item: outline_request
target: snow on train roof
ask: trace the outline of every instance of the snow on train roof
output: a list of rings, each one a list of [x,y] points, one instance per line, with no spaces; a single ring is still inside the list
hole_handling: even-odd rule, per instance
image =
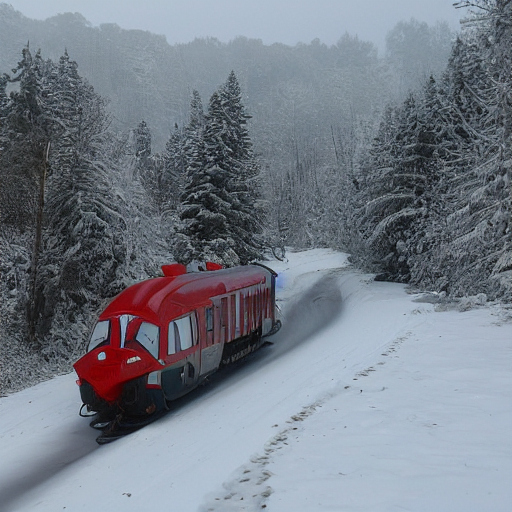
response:
[[[258,284],[265,283],[271,272],[263,267],[253,265],[210,271],[189,273],[173,277],[160,277],[144,281],[133,285],[123,291],[111,302],[100,316],[100,320],[123,314],[132,314],[145,317],[149,321],[156,322],[159,317],[176,317],[202,305],[208,304],[211,297],[226,294],[236,290]]]

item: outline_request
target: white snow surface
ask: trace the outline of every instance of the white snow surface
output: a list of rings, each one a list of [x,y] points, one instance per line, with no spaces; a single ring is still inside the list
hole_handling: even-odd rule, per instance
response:
[[[403,285],[376,282],[349,266],[346,256],[327,249],[288,254],[287,261],[268,264],[279,273],[277,293],[283,316],[283,329],[272,338],[272,343],[234,368],[218,373],[210,382],[178,402],[166,416],[135,433],[104,446],[98,446],[88,420],[77,416],[81,398],[72,373],[0,399],[0,508],[1,512],[182,511],[358,512],[387,511],[509,512],[512,508],[512,323],[501,318],[498,307],[479,306],[462,313],[454,309],[437,313],[431,303],[417,301],[422,297],[407,293]]]

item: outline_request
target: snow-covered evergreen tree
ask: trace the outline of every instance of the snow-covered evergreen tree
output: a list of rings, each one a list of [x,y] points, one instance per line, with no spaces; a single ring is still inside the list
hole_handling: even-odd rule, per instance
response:
[[[491,297],[512,297],[512,263],[511,202],[512,162],[511,144],[512,124],[512,27],[510,22],[512,5],[511,0],[461,2],[474,8],[473,16],[467,20],[468,27],[459,40],[447,71],[452,122],[457,126],[459,153],[463,160],[452,169],[450,186],[453,193],[453,206],[448,216],[446,229],[448,242],[443,247],[434,263],[446,270],[449,291],[457,295],[484,292]]]
[[[408,257],[411,252],[411,246],[415,246],[413,250],[421,250],[414,241],[424,229],[424,223],[429,214],[433,195],[433,185],[438,180],[436,156],[439,142],[435,128],[433,116],[436,111],[433,104],[429,104],[435,97],[435,83],[432,78],[421,98],[411,95],[399,110],[390,109],[382,125],[371,153],[362,197],[365,215],[361,218],[361,225],[375,268],[383,271],[387,278],[407,282],[410,278],[410,269]]]
[[[209,103],[208,120],[204,128],[200,130],[201,136],[195,141],[191,141],[187,151],[188,159],[187,171],[188,181],[183,197],[181,211],[181,218],[184,223],[183,238],[180,243],[180,247],[184,247],[183,242],[187,242],[186,252],[180,252],[179,259],[186,263],[195,260],[210,260],[229,266],[237,265],[239,261],[232,249],[234,243],[228,228],[228,218],[230,214],[231,206],[228,188],[229,184],[229,170],[219,166],[218,162],[222,162],[222,148],[219,141],[216,137],[219,126],[215,124],[216,118],[211,116],[212,112],[217,112],[220,108],[220,96],[214,92]]]
[[[176,211],[185,184],[186,168],[185,141],[185,131],[176,124],[174,130],[167,142],[163,156],[163,165],[161,183],[162,203],[165,203],[164,211]]]
[[[248,117],[241,102],[240,88],[235,75],[231,73],[225,85],[211,96],[207,114],[203,115],[199,96],[195,92],[192,100],[190,122],[186,134],[185,153],[188,181],[182,198],[181,217],[184,225],[177,243],[178,258],[185,263],[194,260],[211,260],[230,266],[247,263],[262,256],[262,209],[259,201],[258,180],[258,167],[253,154],[246,124]]]
[[[8,149],[3,165],[7,165],[12,174],[9,181],[13,178],[15,184],[18,180],[21,190],[27,194],[28,203],[27,220],[30,219],[30,226],[33,230],[32,259],[26,302],[27,316],[27,332],[28,338],[33,346],[38,346],[36,321],[43,299],[37,290],[39,275],[39,264],[42,248],[42,244],[46,183],[49,171],[48,154],[54,127],[51,116],[42,106],[43,99],[51,97],[52,92],[50,83],[54,75],[53,63],[43,60],[39,51],[34,57],[27,46],[22,53],[22,58],[9,81],[19,83],[19,90],[11,94],[11,107],[6,120],[7,128],[6,132]],[[25,209],[21,206],[22,217]],[[16,205],[12,205],[15,211],[16,217]],[[21,199],[20,206],[25,203]]]
[[[92,87],[79,76],[76,64],[65,54],[60,60],[52,75],[52,94],[41,103],[55,126],[48,157],[52,172],[48,178],[45,207],[44,246],[37,288],[41,301],[37,311],[38,333],[41,338],[63,322],[76,320],[86,305],[93,310],[102,299],[119,291],[115,287],[117,266],[125,259],[125,248],[118,234],[122,218],[119,206],[112,193],[113,187],[112,177],[109,172],[107,127],[109,123],[103,100],[95,93]],[[72,348],[74,341],[70,340],[64,350]]]
[[[432,79],[428,82],[422,95],[415,93],[400,109],[388,109],[369,159],[358,198],[359,206],[365,213],[359,226],[368,244],[359,259],[385,271],[388,278],[397,279],[457,295],[484,293],[491,298],[512,296],[511,170],[512,96],[511,60],[512,56],[511,0],[484,0],[459,3],[473,8],[474,14],[466,23],[466,28],[456,42],[444,77],[437,82]]]
[[[26,47],[14,77],[8,79],[19,83],[19,89],[11,95],[5,135],[8,152],[2,154],[21,183],[26,185],[31,194],[27,199],[34,207],[32,224],[33,242],[30,248],[32,259],[27,296],[27,331],[35,346],[67,355],[80,347],[76,336],[63,335],[58,338],[64,342],[57,348],[55,333],[67,325],[80,326],[88,322],[88,316],[101,300],[119,290],[116,286],[118,265],[125,259],[125,249],[121,233],[122,216],[112,192],[113,184],[109,154],[108,118],[103,101],[88,83],[79,76],[76,64],[64,53],[58,64],[43,60],[38,52],[34,58]],[[52,332],[54,338],[44,338]]]
[[[242,102],[241,90],[236,74],[232,71],[224,85],[220,90],[221,109],[216,115],[222,122],[221,139],[227,150],[223,155],[226,161],[223,165],[230,168],[231,178],[227,188],[231,195],[232,211],[228,219],[231,232],[236,244],[233,248],[243,265],[262,257],[264,245],[263,226],[265,211],[261,196],[260,173],[260,167],[255,157],[247,126],[247,122],[250,117],[246,112]]]

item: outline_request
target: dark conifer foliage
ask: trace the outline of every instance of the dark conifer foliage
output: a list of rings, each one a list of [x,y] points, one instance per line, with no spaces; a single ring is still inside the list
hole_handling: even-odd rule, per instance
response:
[[[43,102],[51,98],[52,92],[50,83],[55,77],[55,71],[50,61],[43,61],[39,51],[33,58],[28,46],[22,51],[22,59],[14,70],[15,76],[8,81],[19,83],[19,91],[12,95],[12,101],[6,107],[8,111],[4,131],[7,141],[8,151],[4,155],[3,168],[8,170],[7,180],[7,191],[11,190],[15,193],[17,182],[21,182],[21,190],[29,196],[28,204],[32,206],[32,211],[22,211],[28,218],[32,217],[34,232],[30,272],[30,277],[27,284],[26,297],[27,336],[32,345],[39,346],[37,334],[37,319],[43,300],[38,290],[38,283],[40,275],[40,262],[43,240],[43,228],[46,184],[49,168],[49,151],[55,126],[50,113],[44,109]],[[10,206],[15,227],[22,227],[17,221],[16,204]]]
[[[203,115],[200,100],[196,91],[192,97],[190,122],[186,134],[185,151],[187,167],[187,180],[181,206],[181,218],[184,223],[178,243],[177,258],[187,263],[193,260],[213,260],[228,266],[247,263],[262,257],[263,246],[262,225],[263,210],[261,205],[258,178],[259,169],[253,151],[246,124],[248,117],[242,104],[240,86],[233,71],[223,86],[210,97],[207,114]]]
[[[45,109],[51,112],[56,124],[56,128],[49,155],[52,171],[47,184],[45,215],[45,236],[44,265],[39,287],[44,303],[39,314],[41,318],[40,334],[44,335],[49,330],[55,311],[56,303],[62,293],[79,307],[96,302],[112,294],[117,267],[124,258],[124,249],[118,234],[122,220],[120,204],[114,201],[112,177],[107,158],[109,141],[106,135],[109,119],[105,111],[104,102],[78,74],[77,66],[65,53],[56,68],[56,81],[50,103],[45,105]]]
[[[226,157],[233,176],[228,186],[232,203],[232,209],[229,219],[236,244],[234,249],[243,265],[257,259],[261,259],[264,246],[263,231],[264,209],[262,201],[260,169],[259,164],[254,156],[252,143],[250,139],[247,124],[250,117],[246,112],[242,102],[242,96],[238,79],[232,70],[225,84],[220,90],[221,110],[219,114],[223,123],[223,130],[222,139],[228,150]]]
[[[178,206],[180,197],[184,187],[186,172],[185,135],[184,131],[175,123],[174,131],[166,144],[165,151],[163,157],[163,165],[161,185],[162,197],[162,202],[164,205],[164,211],[171,210],[176,211]]]
[[[424,238],[425,220],[434,206],[435,196],[435,187],[439,180],[439,161],[443,147],[443,131],[440,125],[440,109],[436,102],[436,82],[431,78],[422,94],[417,96],[411,95],[400,109],[389,109],[383,121],[367,162],[362,195],[365,197],[364,214],[360,220],[361,228],[371,259],[383,266],[388,278],[401,281],[408,282],[411,277],[408,254],[422,252],[423,248],[417,243]]]
[[[8,81],[19,85],[9,98],[3,97],[2,115],[6,122],[2,124],[2,135],[7,151],[1,151],[2,171],[8,191],[20,189],[27,197],[12,206],[1,233],[6,236],[9,219],[13,219],[11,235],[17,238],[20,232],[26,231],[31,263],[26,280],[16,282],[11,295],[26,306],[26,320],[24,332],[33,346],[49,353],[69,354],[80,349],[82,339],[69,339],[69,333],[61,334],[67,324],[80,325],[103,298],[116,292],[117,268],[124,259],[121,204],[114,196],[113,162],[109,161],[110,139],[107,131],[109,120],[103,100],[95,93],[92,87],[79,76],[76,63],[65,53],[57,64],[42,58],[39,52],[33,57],[29,49],[25,47],[22,60]],[[27,204],[31,206],[31,211],[26,212]],[[52,341],[46,338],[52,332]]]

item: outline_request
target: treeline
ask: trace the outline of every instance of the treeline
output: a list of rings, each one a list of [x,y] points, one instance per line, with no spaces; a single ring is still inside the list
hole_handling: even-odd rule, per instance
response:
[[[103,303],[134,281],[158,275],[160,265],[176,259],[183,263],[206,258],[225,265],[234,265],[261,258],[266,245],[263,229],[263,210],[258,187],[259,167],[254,157],[238,80],[233,73],[211,98],[207,112],[203,112],[199,93],[193,94],[189,124],[172,134],[163,153],[151,154],[151,133],[144,121],[126,135],[113,132],[104,101],[78,72],[77,64],[65,53],[57,63],[25,48],[20,62],[11,75],[4,74],[0,81],[0,208],[1,334],[2,388],[13,389],[23,385],[29,376],[64,368],[81,353],[91,324]]]
[[[359,160],[357,168],[345,167],[346,176],[341,195],[346,197],[342,229],[339,236],[339,244],[352,253],[356,262],[380,274],[380,278],[410,283],[422,288],[458,296],[485,293],[489,299],[512,300],[511,168],[512,160],[512,2],[508,0],[470,2],[474,10],[455,44],[445,72],[439,79],[430,78],[421,90],[412,93],[402,105],[387,107],[375,139]]]
[[[372,45],[346,35],[331,49],[317,42],[291,49],[280,44],[263,50],[260,42],[239,39],[230,45],[201,40],[173,50],[197,63],[194,52],[208,55],[208,68],[190,66],[178,58],[181,83],[197,71],[204,89],[191,87],[183,108],[183,88],[154,89],[158,81],[142,53],[135,54],[137,80],[132,84],[115,58],[116,74],[102,76],[119,85],[119,97],[127,103],[124,121],[141,112],[141,97],[147,113],[166,96],[171,110],[186,111],[154,153],[155,130],[150,117],[121,126],[112,119],[118,114],[81,74],[67,53],[55,61],[25,48],[17,68],[0,77],[0,320],[0,384],[4,390],[25,386],[31,375],[40,377],[68,367],[81,352],[90,326],[102,304],[133,281],[158,274],[160,265],[174,259],[184,262],[207,259],[233,266],[261,258],[268,249],[332,247],[348,251],[357,265],[378,274],[379,279],[398,281],[453,296],[484,294],[488,299],[512,300],[511,180],[512,70],[511,0],[461,2],[474,10],[452,48],[444,72],[425,76],[421,87],[412,87],[432,64],[414,70],[414,81],[407,81],[409,67],[423,47],[432,55],[444,48],[448,32],[413,22],[400,24],[389,34],[386,60],[379,60]],[[206,109],[202,106],[207,73],[217,76],[220,56],[229,51],[246,59],[240,81],[234,71],[211,95]],[[85,35],[128,37],[121,29],[109,26],[92,32],[83,22],[77,25]],[[158,40],[156,55],[164,59],[164,41]],[[13,10],[1,4],[0,12],[13,17]],[[253,107],[249,116],[244,105],[246,99]],[[141,88],[141,96],[127,94]]]
[[[318,39],[293,46],[276,43],[267,45],[260,40],[240,37],[226,43],[212,38],[194,40],[189,43],[169,45],[164,37],[139,30],[125,30],[114,24],[94,26],[78,13],[65,13],[43,20],[30,20],[15,10],[7,3],[0,3],[0,70],[9,70],[18,59],[20,50],[29,40],[31,48],[43,50],[45,56],[57,62],[64,49],[64,41],[70,56],[78,63],[81,74],[94,86],[96,92],[109,100],[109,109],[114,114],[113,125],[120,130],[135,126],[142,119],[147,121],[156,150],[162,151],[175,123],[183,127],[188,121],[188,110],[191,92],[196,89],[203,98],[209,98],[230,72],[235,71],[244,94],[244,103],[252,116],[251,129],[256,151],[282,166],[288,155],[287,146],[293,136],[302,137],[304,133],[322,139],[325,131],[330,140],[330,125],[341,125],[346,112],[354,111],[360,114],[371,114],[376,107],[380,108],[390,95],[400,97],[423,78],[444,68],[454,35],[446,24],[429,25],[413,20],[400,23],[391,30],[385,54],[378,56],[376,47],[372,43],[340,31],[339,42],[328,46]]]
[[[133,279],[143,277],[156,270],[152,255],[161,248],[158,223],[154,223],[146,192],[133,172],[136,158],[130,158],[129,141],[109,131],[110,119],[104,101],[78,73],[77,65],[65,53],[57,63],[43,59],[39,51],[35,56],[25,47],[21,60],[11,75],[4,74],[0,82],[0,193],[1,297],[2,386],[13,388],[20,386],[28,375],[40,373],[45,368],[51,372],[80,353],[84,336],[99,305],[126,286]],[[146,247],[151,247],[151,255],[147,254]]]
[[[247,125],[249,117],[242,102],[242,94],[237,77],[232,70],[227,80],[211,97],[205,113],[199,91],[193,90],[188,124],[182,128],[176,125],[162,153],[152,154],[151,133],[145,121],[138,125],[135,137],[137,168],[143,184],[157,212],[170,220],[169,229],[176,234],[168,238],[170,251],[178,262],[188,264],[194,261],[212,261],[228,267],[247,264],[263,257],[265,251],[271,249],[272,230],[264,230],[266,210],[262,196],[260,164],[255,156]]]

